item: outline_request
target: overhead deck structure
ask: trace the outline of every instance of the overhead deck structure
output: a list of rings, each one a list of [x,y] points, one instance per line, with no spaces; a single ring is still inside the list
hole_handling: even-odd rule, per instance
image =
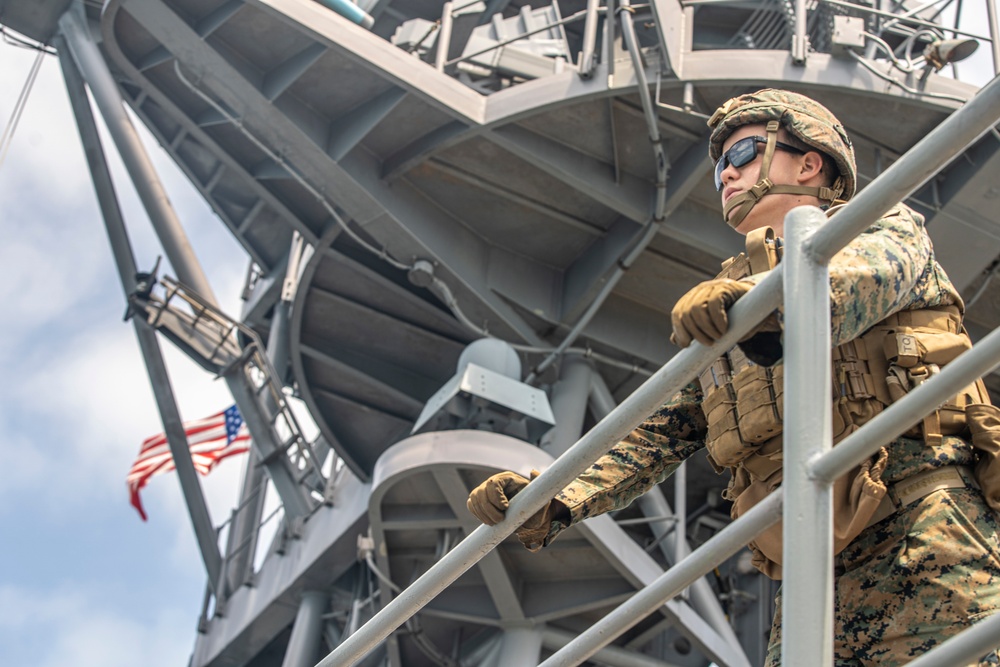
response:
[[[196,283],[137,293],[129,300],[136,315],[228,380],[254,432],[256,455],[198,629],[192,667],[296,667],[313,664],[477,526],[463,504],[470,488],[498,469],[543,469],[677,351],[668,343],[670,306],[694,284],[715,275],[720,261],[742,250],[742,239],[722,223],[707,152],[707,115],[734,94],[772,85],[807,93],[837,113],[854,139],[862,188],[974,94],[977,88],[936,72],[921,56],[926,48],[952,37],[975,38],[999,60],[995,21],[979,35],[955,34],[951,3],[794,3],[783,0],[654,0],[646,5],[589,0],[357,0],[139,0],[0,2],[0,21],[78,64],[94,98],[121,97],[187,175],[251,258],[243,314],[222,314]],[[711,500],[726,483],[695,459],[679,479],[656,491],[617,516],[586,521],[534,556],[509,540],[461,578],[361,664],[397,667],[535,665],[651,581],[672,562],[728,523],[728,509]],[[760,665],[771,615],[772,586],[738,556],[585,663],[615,665]],[[1000,142],[995,132],[974,144],[908,201],[926,216],[940,261],[970,301],[968,324],[976,335],[1000,324],[1000,220],[996,213]],[[283,526],[259,569],[252,567],[265,473],[286,506]],[[283,412],[282,386],[303,399],[323,435],[306,444]],[[94,46],[115,84],[102,90],[81,54]]]

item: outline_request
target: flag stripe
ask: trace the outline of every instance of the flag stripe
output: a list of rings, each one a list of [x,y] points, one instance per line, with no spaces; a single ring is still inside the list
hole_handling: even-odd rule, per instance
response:
[[[249,451],[250,437],[237,408],[234,404],[228,409],[205,418],[185,423],[184,429],[194,466],[201,475],[206,475],[223,459]],[[146,439],[141,444],[140,451],[127,476],[126,482],[130,492],[130,501],[145,522],[147,517],[142,505],[139,493],[152,477],[174,470],[175,466],[165,432]]]

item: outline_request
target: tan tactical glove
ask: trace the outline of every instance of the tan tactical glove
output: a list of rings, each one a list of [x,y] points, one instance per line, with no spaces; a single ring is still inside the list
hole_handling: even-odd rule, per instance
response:
[[[484,524],[492,526],[503,520],[511,499],[531,481],[516,473],[508,471],[491,476],[471,492],[467,501],[468,510]],[[544,538],[548,535],[552,522],[564,507],[559,501],[553,500],[524,522],[516,531],[517,537],[526,548],[533,552],[539,550],[543,545]],[[531,476],[532,480],[539,476],[539,472],[532,469]]]
[[[694,339],[706,346],[712,344],[724,335],[728,329],[728,321],[726,311],[751,288],[753,284],[729,279],[714,279],[699,284],[688,292],[677,302],[672,311],[673,334],[670,341],[682,348],[689,346]]]

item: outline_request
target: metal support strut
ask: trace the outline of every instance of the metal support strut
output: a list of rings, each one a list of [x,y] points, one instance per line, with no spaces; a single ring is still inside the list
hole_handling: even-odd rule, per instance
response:
[[[133,318],[133,325],[149,378],[189,515],[206,570],[210,586],[217,595],[221,594],[223,583],[221,579],[222,562],[209,512],[191,456],[182,422],[155,332],[143,321]],[[137,270],[130,242],[93,114],[87,97],[83,79],[67,49],[65,39],[58,34],[52,42],[60,54],[60,61],[69,97],[74,114],[123,289],[126,296],[135,291]]]

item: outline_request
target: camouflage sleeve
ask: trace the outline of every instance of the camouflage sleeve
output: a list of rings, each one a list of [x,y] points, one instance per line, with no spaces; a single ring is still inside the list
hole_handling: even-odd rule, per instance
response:
[[[946,305],[961,304],[961,298],[935,259],[931,241],[924,227],[922,216],[903,205],[897,205],[837,254],[830,262],[832,342],[834,346],[853,339],[889,315],[901,310]]]
[[[687,458],[704,446],[704,438],[707,427],[701,407],[702,393],[696,384],[691,384],[676,395],[558,494],[556,498],[569,509],[572,525],[586,518],[628,506],[633,500],[664,480]],[[555,520],[545,541],[546,545],[568,526]]]

